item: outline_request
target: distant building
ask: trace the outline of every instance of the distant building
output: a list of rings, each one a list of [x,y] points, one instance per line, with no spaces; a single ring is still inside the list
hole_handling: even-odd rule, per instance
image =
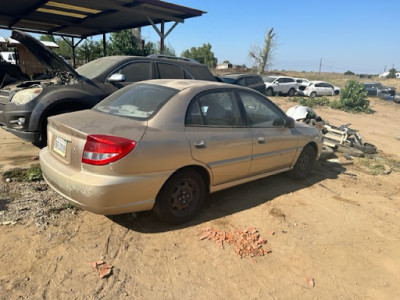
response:
[[[217,71],[218,70],[229,69],[233,68],[233,65],[230,63],[223,63],[216,66]]]

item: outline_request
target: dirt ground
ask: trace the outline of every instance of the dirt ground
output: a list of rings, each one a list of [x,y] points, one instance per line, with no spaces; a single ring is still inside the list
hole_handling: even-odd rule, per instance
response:
[[[178,227],[167,226],[156,219],[151,212],[124,215],[110,218],[74,209],[48,188],[44,182],[22,183],[2,181],[0,185],[0,258],[2,269],[0,275],[1,299],[255,299],[395,299],[400,297],[400,173],[387,168],[383,175],[370,175],[370,168],[355,160],[347,164],[341,164],[330,161],[319,161],[309,178],[297,182],[281,174],[239,186],[210,195],[203,210],[197,218],[189,223]],[[371,98],[373,114],[351,114],[327,108],[316,108],[318,115],[335,126],[350,122],[353,128],[359,129],[366,141],[375,144],[379,150],[379,155],[400,160],[400,105]],[[240,230],[258,231],[260,237],[267,241],[265,255],[239,258],[233,245],[200,238],[206,228],[228,233]],[[38,153],[37,149],[0,130],[0,163],[2,172],[8,169],[38,163],[34,158]],[[89,264],[100,260],[112,265],[112,275],[99,279],[99,273]],[[294,104],[283,98],[273,98],[285,110]]]

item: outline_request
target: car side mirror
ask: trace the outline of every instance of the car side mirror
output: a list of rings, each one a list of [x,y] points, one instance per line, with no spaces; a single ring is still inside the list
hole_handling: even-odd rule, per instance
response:
[[[124,74],[116,73],[114,74],[113,74],[109,77],[108,77],[106,81],[109,82],[124,82],[125,80],[125,76]]]

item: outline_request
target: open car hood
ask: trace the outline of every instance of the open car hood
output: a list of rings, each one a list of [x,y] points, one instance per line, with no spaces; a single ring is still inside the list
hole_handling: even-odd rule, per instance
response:
[[[45,46],[39,41],[30,35],[18,30],[13,30],[11,37],[16,40],[22,45],[33,55],[42,63],[45,68],[52,72],[58,72],[62,71],[71,73],[77,78],[79,77],[78,73],[68,64],[65,62],[57,55]]]

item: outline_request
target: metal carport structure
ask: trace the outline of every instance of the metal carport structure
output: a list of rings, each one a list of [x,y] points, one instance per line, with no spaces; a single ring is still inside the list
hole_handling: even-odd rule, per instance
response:
[[[158,0],[55,0],[51,1],[45,0],[10,0],[0,4],[0,29],[16,29],[33,33],[58,35],[72,38],[72,44],[73,56],[75,56],[75,48],[85,37],[103,34],[103,47],[105,56],[105,34],[122,30],[152,25],[159,35],[161,42],[161,52],[164,48],[164,40],[177,24],[183,23],[185,19],[200,16],[205,12],[203,11]],[[165,22],[175,22],[165,34],[164,29]],[[74,38],[80,39],[76,44]],[[159,30],[156,24],[161,24]]]

